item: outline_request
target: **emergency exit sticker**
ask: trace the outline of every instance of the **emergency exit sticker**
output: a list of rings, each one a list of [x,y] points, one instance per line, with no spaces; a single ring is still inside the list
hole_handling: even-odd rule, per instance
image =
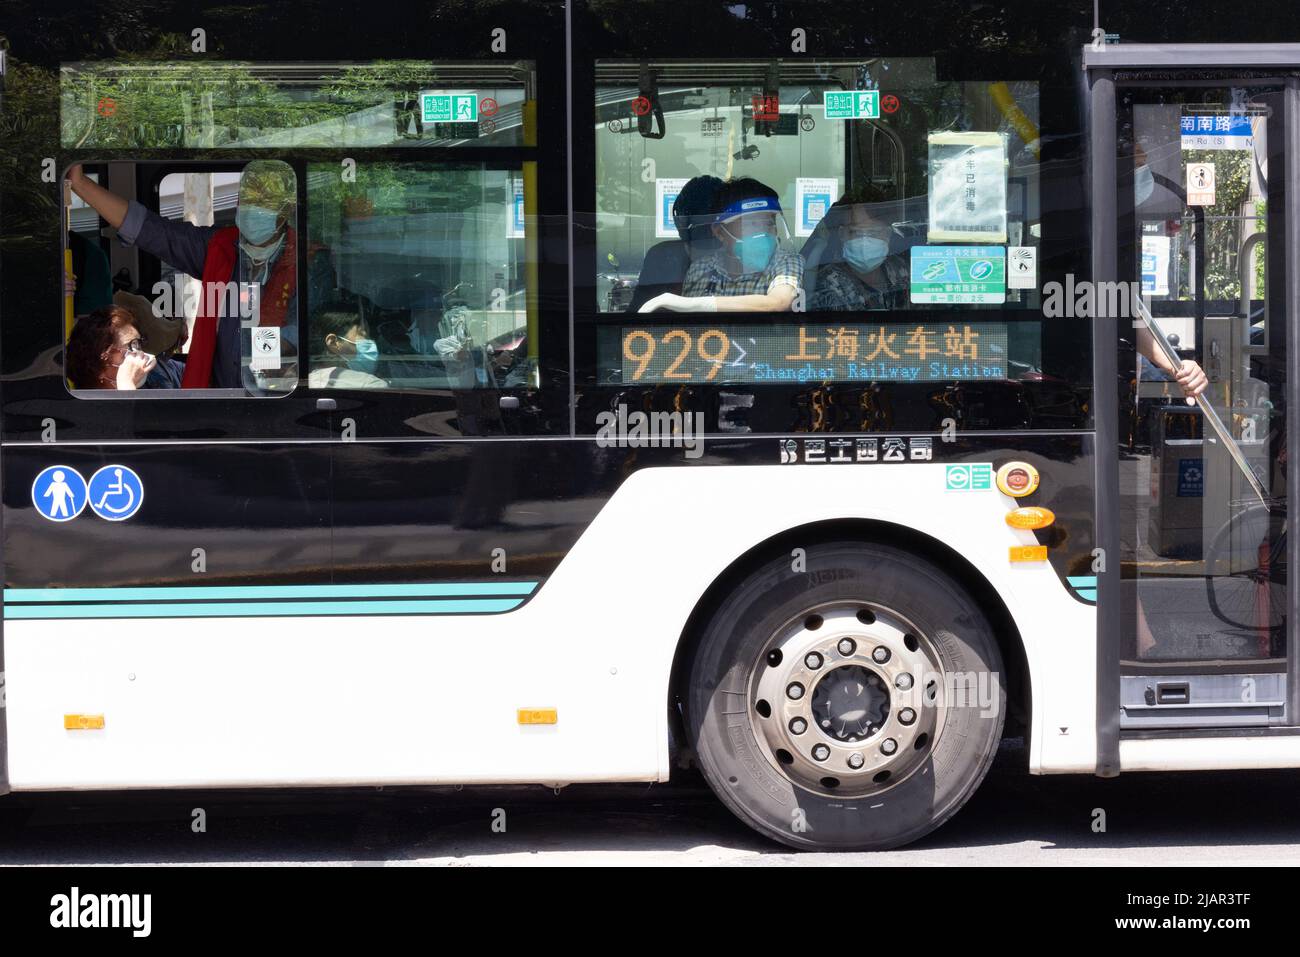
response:
[[[422,122],[426,123],[437,122],[455,122],[474,123],[478,122],[478,95],[471,91],[421,91]]]
[[[878,90],[868,91],[826,91],[823,95],[825,118],[829,120],[834,119],[848,120],[857,119],[878,119],[880,115],[880,95]]]
[[[1187,206],[1215,206],[1215,164],[1206,162],[1188,163],[1187,170]]]

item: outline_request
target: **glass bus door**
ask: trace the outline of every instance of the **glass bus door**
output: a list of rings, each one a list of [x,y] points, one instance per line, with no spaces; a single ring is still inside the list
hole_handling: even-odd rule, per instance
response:
[[[1211,74],[1160,81],[1116,84],[1118,277],[1135,296],[1134,317],[1119,319],[1121,587],[1125,621],[1121,649],[1121,730],[1295,724],[1287,712],[1288,628],[1286,383],[1287,355],[1283,81],[1227,79]],[[1209,381],[1201,404],[1189,404],[1169,372],[1187,359],[1199,363]]]

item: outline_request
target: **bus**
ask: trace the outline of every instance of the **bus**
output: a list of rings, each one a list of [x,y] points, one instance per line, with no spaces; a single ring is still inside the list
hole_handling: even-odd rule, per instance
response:
[[[1300,694],[1291,615],[1288,350],[1300,323],[1299,190],[1300,10],[1264,0],[1245,18],[1199,2],[851,4],[629,0],[231,5],[163,2],[137,5],[19,4],[1,25],[0,476],[3,601],[0,793],[664,782],[694,767],[738,819],[768,839],[799,849],[885,849],[936,830],[973,795],[1005,740],[1020,738],[1029,774],[1300,767]]]

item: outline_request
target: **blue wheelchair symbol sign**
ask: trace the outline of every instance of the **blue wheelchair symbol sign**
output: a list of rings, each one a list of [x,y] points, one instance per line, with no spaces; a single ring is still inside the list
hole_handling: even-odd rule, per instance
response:
[[[95,472],[88,483],[88,499],[91,509],[102,518],[111,521],[123,521],[135,514],[142,503],[144,495],[142,482],[136,473],[128,467],[117,465],[108,465]]]
[[[79,515],[86,505],[88,500],[87,485],[83,477],[76,470],[64,465],[55,465],[46,468],[38,474],[32,485],[32,500],[37,511],[46,519],[57,522],[69,521]]]

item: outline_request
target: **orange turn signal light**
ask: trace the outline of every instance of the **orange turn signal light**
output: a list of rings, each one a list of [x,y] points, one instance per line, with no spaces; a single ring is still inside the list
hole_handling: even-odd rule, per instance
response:
[[[1047,561],[1048,551],[1046,546],[1036,545],[1034,546],[1014,546],[1009,549],[1009,562],[1038,562]]]
[[[558,723],[558,709],[529,709],[519,708],[517,712],[517,720],[520,725],[553,725]]]
[[[102,730],[105,726],[105,720],[103,715],[81,714],[64,714],[64,730]]]
[[[1011,528],[1026,529],[1037,529],[1044,528],[1053,524],[1055,517],[1054,513],[1047,508],[1036,506],[1016,508],[1006,514],[1005,521]]]

